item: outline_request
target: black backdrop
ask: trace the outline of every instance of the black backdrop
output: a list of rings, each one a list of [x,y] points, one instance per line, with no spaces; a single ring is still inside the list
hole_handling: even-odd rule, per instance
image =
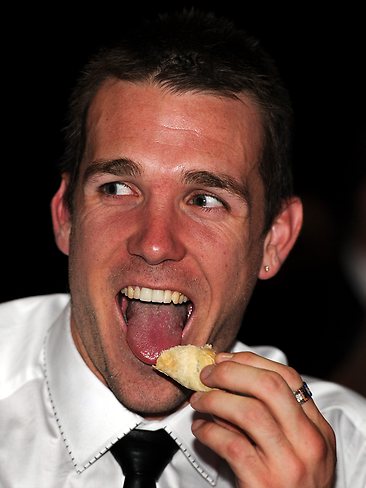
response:
[[[294,164],[297,192],[307,199],[309,195],[325,204],[330,215],[337,220],[337,211],[348,203],[344,183],[353,169],[352,150],[364,118],[365,108],[365,59],[366,37],[361,10],[349,4],[322,10],[317,4],[292,2],[290,7],[281,2],[177,2],[156,1],[153,5],[126,5],[122,2],[104,2],[94,7],[80,5],[77,15],[67,3],[54,4],[50,9],[31,7],[4,9],[2,25],[8,29],[2,40],[2,102],[1,219],[1,248],[2,278],[0,288],[0,301],[26,296],[67,290],[66,258],[57,250],[53,239],[49,207],[50,200],[58,185],[56,164],[62,150],[61,128],[63,124],[67,98],[79,68],[99,42],[113,37],[143,11],[147,14],[192,5],[208,8],[232,18],[235,22],[260,38],[268,51],[274,55],[289,87],[295,108],[296,122]],[[294,365],[320,375],[326,375],[324,355],[332,328],[327,328],[314,352],[304,360],[303,351],[299,354],[299,341],[313,345],[325,319],[319,312],[319,293],[330,283],[319,281],[315,273],[304,285],[299,277],[303,269],[297,264],[303,257],[301,241],[281,273],[264,292],[264,305],[259,305],[262,291],[257,292],[248,315],[248,326],[243,328],[243,338],[250,343],[275,343],[286,351]],[[291,293],[303,294],[302,285],[306,287],[306,308],[311,311],[311,323],[301,320],[303,303],[292,306],[286,298],[287,288],[283,283],[288,274],[293,272],[298,276]],[[333,253],[333,246],[326,247],[325,252]],[[318,271],[324,265],[317,261]]]

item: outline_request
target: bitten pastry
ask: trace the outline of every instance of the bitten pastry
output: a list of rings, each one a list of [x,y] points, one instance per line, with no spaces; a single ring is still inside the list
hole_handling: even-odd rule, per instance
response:
[[[203,346],[185,345],[179,345],[163,351],[159,356],[156,363],[153,368],[165,374],[187,388],[196,391],[208,391],[212,389],[203,384],[200,379],[200,373],[203,367],[215,363],[215,353],[211,345],[207,344]]]

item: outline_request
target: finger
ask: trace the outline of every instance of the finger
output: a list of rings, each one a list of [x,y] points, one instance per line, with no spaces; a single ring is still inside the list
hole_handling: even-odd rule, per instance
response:
[[[262,461],[258,456],[255,446],[249,440],[245,435],[241,435],[218,424],[201,419],[193,422],[192,427],[192,431],[196,438],[228,462],[235,476],[239,482],[238,487],[242,481],[243,486],[260,486],[257,481],[262,477],[261,473],[266,470]]]
[[[295,369],[282,363],[268,359],[252,352],[241,352],[243,353],[231,354],[222,353],[217,355],[217,363],[223,362],[226,360],[230,360],[258,368],[270,370],[279,374],[285,381],[289,387],[292,394],[288,391],[289,399],[291,403],[294,403],[292,395],[303,385],[303,379]],[[328,424],[319,410],[316,405],[315,400],[312,396],[307,402],[300,405],[297,401],[297,406],[301,407],[300,412],[305,412],[310,419],[316,424],[328,425]],[[274,385],[269,384],[268,386],[271,396],[276,388],[276,379],[274,378]]]
[[[202,374],[202,379],[207,385],[219,389],[203,394],[198,401],[194,394],[192,406],[217,416],[218,420],[209,429],[210,435],[215,439],[216,431],[215,427],[225,428],[225,422],[236,426],[240,425],[245,435],[241,435],[248,442],[252,441],[255,448],[258,471],[255,476],[262,477],[261,462],[266,466],[267,472],[278,473],[283,472],[282,460],[286,459],[286,470],[289,474],[291,465],[293,480],[300,474],[307,472],[311,479],[313,469],[319,470],[325,477],[331,471],[335,457],[335,445],[333,431],[317,409],[315,403],[310,400],[303,405],[298,403],[293,393],[302,383],[302,379],[295,370],[279,363],[248,353],[240,353],[223,360],[219,356],[216,366],[207,368]],[[232,437],[234,434],[240,437],[240,432],[233,429],[225,429],[232,435],[222,440],[223,445],[214,447],[226,458],[222,451],[236,451],[240,442]],[[263,406],[256,419],[253,415],[254,409],[249,409],[250,401]],[[222,397],[217,404],[212,400],[218,393],[231,396]],[[235,411],[247,411],[244,419]],[[241,399],[240,406],[236,403],[237,399]],[[305,408],[312,403],[311,408],[307,408],[309,415]],[[212,404],[207,404],[210,397]],[[263,432],[259,431],[263,424]],[[262,417],[266,420],[261,424]]]
[[[224,353],[217,355],[216,362],[218,364],[230,361],[244,365],[253,367],[255,369],[247,370],[247,375],[251,375],[248,379],[253,389],[254,396],[260,398],[264,395],[266,399],[274,399],[274,403],[277,399],[276,390],[280,395],[284,395],[290,403],[290,406],[299,405],[293,393],[303,385],[303,380],[296,370],[284,364],[263,357],[251,352],[241,352],[243,353],[229,354]],[[313,420],[317,420],[319,416],[318,410],[312,398],[302,405],[304,411],[310,415],[315,415]],[[243,373],[241,369],[237,369],[236,377],[228,375],[228,380],[234,383],[239,381],[241,384],[240,378]],[[267,374],[259,370],[271,371],[278,374]]]
[[[308,486],[304,480],[304,464],[291,449],[288,443],[282,444],[275,444],[274,448],[264,453],[260,446],[252,442],[250,438],[237,430],[229,428],[220,421],[209,421],[201,419],[192,424],[192,431],[196,437],[228,462],[237,479],[236,486],[264,487],[275,486]],[[206,398],[212,393],[204,393],[201,398]],[[250,401],[256,400],[246,399]]]
[[[202,379],[207,385],[250,396],[257,398],[266,404],[286,435],[294,445],[299,445],[299,439],[317,436],[319,432],[314,432],[314,426],[319,431],[324,433],[324,437],[328,438],[331,430],[328,424],[316,407],[315,403],[311,400],[301,406],[297,401],[293,392],[302,382],[301,378],[296,371],[289,367],[261,357],[251,353],[238,353],[228,360],[226,356],[223,362],[219,356],[217,366],[212,367],[203,372]],[[304,444],[303,449],[307,449]]]
[[[270,458],[288,456],[292,453],[292,447],[282,429],[264,403],[257,399],[250,397],[244,397],[220,390],[214,390],[205,394],[201,393],[195,394],[191,397],[191,404],[194,409],[202,413],[208,413],[212,415],[215,422],[220,425],[240,435],[244,435],[255,445],[261,450],[265,457]]]
[[[283,457],[283,452],[275,448],[271,458],[264,457],[256,446],[245,436],[214,422],[201,419],[194,422],[192,426],[192,432],[198,439],[227,461],[236,477],[236,486],[255,487],[275,487],[333,486],[332,482],[334,469],[335,456],[322,457],[318,459],[314,458],[308,460],[299,458],[295,453],[290,452]],[[204,393],[205,397],[211,393]]]
[[[286,382],[292,391],[298,388],[302,385],[302,379],[298,372],[293,368],[287,365],[264,357],[252,352],[246,351],[244,352],[230,354],[226,353],[219,353],[216,357],[216,364],[220,364],[229,361],[270,371],[273,371],[279,374]]]

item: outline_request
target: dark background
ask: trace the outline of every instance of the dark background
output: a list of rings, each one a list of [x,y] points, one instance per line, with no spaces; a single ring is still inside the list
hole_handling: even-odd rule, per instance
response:
[[[2,282],[0,286],[0,301],[26,296],[67,290],[66,258],[57,250],[53,240],[49,203],[58,186],[57,162],[62,152],[62,129],[68,96],[79,69],[97,45],[114,37],[137,16],[194,5],[224,14],[261,39],[264,46],[277,60],[281,72],[289,88],[296,114],[294,165],[296,190],[305,200],[305,226],[299,241],[277,278],[258,284],[240,336],[249,344],[276,344],[287,353],[292,364],[303,371],[320,376],[327,376],[342,357],[357,329],[357,309],[352,307],[352,301],[343,300],[347,293],[338,268],[337,255],[345,228],[352,176],[355,172],[354,152],[364,124],[366,75],[365,68],[366,36],[362,10],[348,3],[327,9],[308,2],[290,7],[279,2],[174,2],[157,1],[144,7],[139,4],[127,6],[121,2],[103,2],[95,7],[79,5],[79,13],[65,3],[54,3],[50,10],[25,7],[4,10],[2,25],[9,30],[2,40],[2,118],[3,126],[1,174],[1,246]]]

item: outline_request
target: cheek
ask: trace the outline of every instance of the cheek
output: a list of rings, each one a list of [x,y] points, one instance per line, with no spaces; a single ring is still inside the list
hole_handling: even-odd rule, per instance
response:
[[[94,211],[80,216],[73,225],[70,238],[70,258],[75,257],[75,261],[79,264],[86,263],[88,267],[97,267],[108,259],[115,249],[121,249],[121,242],[124,236],[126,227],[122,221],[115,216],[100,212]]]
[[[247,251],[246,246],[246,237],[247,232],[244,225],[240,226],[221,225],[216,227],[207,229],[201,229],[201,232],[196,234],[196,242],[192,243],[192,248],[195,248],[197,254],[202,262],[206,262],[206,266],[216,275],[216,280],[220,279],[220,275],[236,273],[240,263],[240,267],[245,263]],[[217,273],[218,270],[222,271],[218,276]],[[195,236],[194,231],[191,235]]]
[[[224,229],[219,235],[220,237],[213,241],[209,251],[210,255],[208,270],[211,276],[211,281],[215,286],[226,298],[231,305],[235,304],[239,306],[250,296],[257,280],[258,271],[260,267],[262,258],[262,242],[260,238],[256,237],[257,234],[250,232],[247,226],[242,225],[234,229]]]

